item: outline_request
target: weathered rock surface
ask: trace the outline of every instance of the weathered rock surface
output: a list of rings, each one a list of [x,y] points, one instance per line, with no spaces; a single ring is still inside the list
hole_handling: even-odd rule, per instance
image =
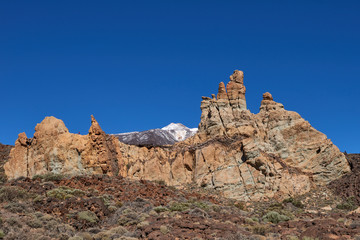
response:
[[[28,139],[25,134],[20,134],[10,155],[10,160],[5,166],[5,171],[8,177],[31,176],[48,172],[68,174],[97,174],[118,175],[135,179],[162,180],[171,185],[180,187],[186,184],[194,184],[208,188],[214,188],[228,197],[249,200],[256,200],[270,198],[281,198],[308,192],[313,186],[326,184],[350,171],[349,165],[344,156],[325,135],[317,131],[297,113],[285,110],[283,105],[274,101],[270,93],[264,93],[259,114],[253,114],[246,108],[245,89],[243,82],[243,72],[235,71],[225,89],[225,83],[220,83],[217,97],[203,97],[201,104],[202,115],[198,133],[182,142],[177,143],[170,147],[141,147],[122,143],[113,137],[106,135],[93,117],[89,134],[84,136],[69,133],[62,121],[52,117],[47,118],[35,128],[36,131],[32,139]]]
[[[89,131],[89,134],[84,136],[70,133],[62,121],[53,117],[47,117],[39,124],[35,128],[35,133],[33,138],[27,138],[26,133],[20,133],[18,138],[15,143],[15,147],[10,151],[10,160],[4,166],[6,175],[10,178],[16,178],[22,176],[31,177],[37,174],[43,174],[48,172],[72,174],[99,174],[118,175],[118,169],[117,158],[113,141],[116,143],[116,139],[105,134],[93,116],[92,117],[92,124]]]

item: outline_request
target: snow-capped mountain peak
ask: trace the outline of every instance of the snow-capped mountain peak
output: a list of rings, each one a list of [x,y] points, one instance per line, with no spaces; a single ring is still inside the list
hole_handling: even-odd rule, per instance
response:
[[[193,131],[182,124],[180,123],[170,123],[170,124],[162,128],[162,130],[168,131],[173,137],[176,141],[182,141],[191,136],[195,134]],[[196,130],[195,133],[197,130],[196,128]]]
[[[160,129],[165,130],[177,130],[190,129],[188,128],[182,124],[180,123],[170,123],[170,124]]]
[[[170,124],[160,129],[153,129],[141,132],[134,132],[114,134],[120,141],[128,144],[137,145],[152,145],[156,146],[163,145],[171,145],[177,142],[182,141],[189,137],[193,136],[197,132],[198,128],[188,128],[180,123],[170,123]]]

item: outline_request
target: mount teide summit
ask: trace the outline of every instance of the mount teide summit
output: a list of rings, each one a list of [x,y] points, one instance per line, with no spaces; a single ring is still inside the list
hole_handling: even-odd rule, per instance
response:
[[[182,141],[192,136],[197,132],[198,128],[189,128],[180,123],[172,123],[160,129],[153,129],[145,131],[139,132],[135,132],[112,134],[117,137],[119,141],[127,144],[142,146],[154,146],[171,145],[177,142]]]
[[[229,84],[220,83],[217,96],[203,97],[201,104],[201,119],[197,133],[185,140],[166,147],[158,146],[149,146],[145,147],[121,143],[116,136],[105,134],[94,117],[88,135],[70,134],[62,121],[53,117],[48,117],[35,127],[34,138],[27,138],[24,132],[20,134],[10,154],[9,160],[4,166],[6,175],[11,179],[23,176],[28,177],[49,172],[74,175],[79,174],[106,174],[112,176],[118,175],[134,179],[161,180],[170,185],[180,187],[186,184],[193,184],[206,188],[215,189],[225,196],[245,200],[257,200],[271,198],[281,199],[286,197],[305,193],[320,185],[324,185],[350,171],[349,165],[343,153],[323,134],[315,129],[297,113],[285,110],[283,105],[274,101],[271,93],[264,93],[259,114],[254,114],[247,110],[245,97],[246,89],[243,83],[243,71],[235,71],[230,77]]]

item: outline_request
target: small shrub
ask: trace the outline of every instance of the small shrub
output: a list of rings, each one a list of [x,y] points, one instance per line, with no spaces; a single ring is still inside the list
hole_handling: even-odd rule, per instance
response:
[[[128,232],[127,229],[121,226],[117,226],[117,227],[112,228],[107,231],[112,235],[122,235]]]
[[[34,180],[38,180],[39,178],[39,180],[48,181],[59,181],[63,179],[64,177],[64,176],[60,174],[50,173],[45,173],[47,174],[39,175],[34,175],[32,179]]]
[[[168,227],[164,225],[161,225],[160,228],[160,232],[164,234],[167,234],[169,231]]]
[[[5,186],[0,189],[0,202],[12,202],[15,200],[26,199],[32,197],[30,196],[33,196],[23,189],[19,187],[11,186]]]
[[[90,211],[82,211],[77,214],[78,219],[80,220],[84,220],[91,223],[95,223],[99,220],[95,213],[94,213]]]
[[[6,177],[5,173],[0,172],[0,183],[5,183],[7,180],[7,175]]]
[[[117,209],[117,207],[112,205],[111,204],[108,208],[109,211],[111,212],[115,212]]]
[[[43,202],[44,198],[45,199],[42,195],[38,195],[33,199],[34,203],[39,203]]]
[[[49,222],[49,221],[54,219],[54,217],[53,216],[49,214],[46,214],[40,217],[40,218],[42,221]]]
[[[283,203],[290,203],[296,207],[299,208],[304,208],[304,206],[302,202],[298,199],[291,197],[289,198],[288,198],[284,200],[283,199]]]
[[[77,233],[76,236],[78,236],[82,238],[82,240],[91,240],[95,239],[91,236],[91,234],[87,232],[79,232],[81,233]]]
[[[62,186],[51,190],[50,190],[46,193],[48,197],[52,197],[57,199],[64,200],[73,197],[78,196],[82,196],[85,194],[82,190],[69,188],[69,187]]]
[[[139,221],[143,221],[147,219],[149,216],[150,218],[150,215],[145,213],[141,213],[138,217]]]
[[[235,202],[234,205],[235,207],[241,210],[245,210],[246,208],[245,203],[243,202]]]
[[[111,203],[111,201],[113,198],[114,197],[108,194],[105,194],[98,197],[103,201],[103,202],[105,206],[109,206]]]
[[[267,210],[270,211],[276,211],[278,212],[282,210],[283,208],[284,210],[284,205],[282,203],[276,202],[274,203],[273,203],[269,206]]]
[[[137,223],[137,228],[141,228],[139,229],[145,228],[145,227],[150,225],[149,221],[144,221],[140,222],[138,225]]]
[[[13,213],[23,213],[27,212],[26,204],[25,206],[23,203],[19,203],[15,202],[17,203],[10,203],[4,206],[4,208]]]
[[[348,211],[355,210],[357,207],[354,197],[351,197],[349,198],[345,201],[340,204],[337,205],[336,208],[344,210],[350,210]]]
[[[251,225],[255,223],[255,221],[251,218],[245,218],[245,223]]]
[[[140,222],[135,218],[137,217],[133,217],[129,215],[125,216],[121,216],[118,220],[118,224],[122,226],[127,226],[136,225]]]
[[[283,221],[287,221],[291,219],[288,216],[282,215],[277,212],[273,211],[268,212],[266,215],[263,216],[263,220],[267,222],[271,222],[276,224]]]
[[[31,219],[26,222],[26,223],[29,227],[34,228],[41,228],[43,226],[41,221],[37,219]]]
[[[43,175],[42,175],[37,174],[33,176],[32,179],[33,180],[42,180],[43,179]]]
[[[218,212],[217,213],[221,211],[221,207],[217,205],[212,205],[211,208],[214,212]]]
[[[208,210],[209,209],[209,205],[207,203],[203,202],[200,202],[196,201],[192,203],[192,205],[202,209],[204,210]]]
[[[3,230],[0,229],[0,239],[3,239],[5,236],[5,232],[4,234]]]
[[[169,210],[172,211],[184,211],[188,209],[189,209],[189,205],[188,203],[174,202],[170,205]]]
[[[116,201],[116,204],[115,202],[116,207],[121,208],[123,205],[124,204],[120,201]]]
[[[253,229],[251,229],[254,234],[256,234],[265,236],[266,233],[268,229],[266,226],[260,225],[256,225],[251,228]]]
[[[169,211],[169,209],[165,207],[161,206],[160,206],[153,208],[154,211],[158,213]]]
[[[13,217],[11,217],[5,221],[7,222],[7,223],[12,226],[17,226],[15,227],[21,228],[22,226],[21,222],[17,221],[19,220]]]

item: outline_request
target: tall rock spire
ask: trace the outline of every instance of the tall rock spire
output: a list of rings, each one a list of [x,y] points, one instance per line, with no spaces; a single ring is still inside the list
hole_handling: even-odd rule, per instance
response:
[[[218,101],[220,99],[224,99],[228,100],[228,96],[226,90],[224,82],[220,82],[219,85],[217,97]]]
[[[246,106],[246,101],[245,97],[246,89],[243,82],[244,76],[243,72],[238,70],[235,70],[233,74],[230,76],[230,80],[226,87],[227,91],[227,94],[229,98],[230,104],[233,108],[239,108],[244,111],[247,107]]]

